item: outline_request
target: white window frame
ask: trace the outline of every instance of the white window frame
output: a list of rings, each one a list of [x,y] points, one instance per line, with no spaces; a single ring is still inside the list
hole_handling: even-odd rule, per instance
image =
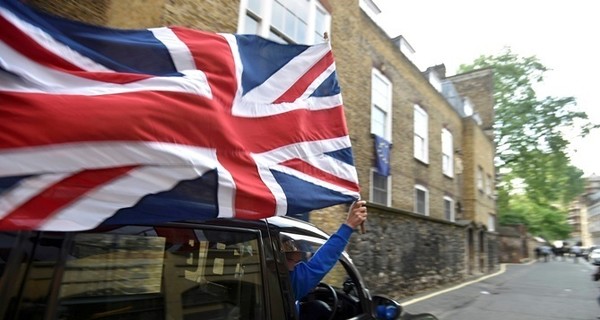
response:
[[[428,79],[433,88],[437,90],[438,92],[442,92],[442,83],[439,76],[438,76],[436,72],[432,71],[433,72],[429,72],[429,79]]]
[[[473,115],[474,111],[473,105],[470,99],[467,97],[468,98],[464,98],[463,105],[463,111],[467,117]]]
[[[488,223],[487,228],[488,226],[488,231],[495,231],[495,227],[496,217],[495,215],[490,213],[489,215],[488,213]]]
[[[381,10],[373,0],[359,0],[359,7],[374,21],[378,20],[377,19],[376,17],[381,13]]]
[[[392,85],[390,80],[382,73],[378,69],[372,68],[371,89],[371,133],[378,135],[385,139],[391,143],[392,141]],[[378,111],[384,114],[384,118],[383,123],[375,122],[376,118],[375,115]],[[377,85],[381,83],[381,87]]]
[[[374,203],[383,204],[381,205],[391,206],[391,195],[392,181],[391,176],[385,176],[379,175],[376,169],[377,168],[371,168],[370,171],[370,184],[369,201]],[[387,190],[382,191],[386,193],[386,199],[385,203],[376,202],[374,198],[374,196],[375,192],[380,191],[375,189],[375,187],[373,182],[375,177],[375,175],[377,175],[382,178],[386,179],[386,186]]]
[[[414,157],[419,160],[425,163],[429,164],[428,155],[428,115],[426,111],[421,107],[417,103],[414,106],[414,121],[413,119],[414,127]]]
[[[414,188],[414,212],[425,215],[425,216],[429,216],[429,192],[427,188],[425,186],[417,184]],[[417,192],[419,191],[423,191],[425,196],[424,203],[424,211],[426,212],[419,212],[418,209],[418,196]]]
[[[442,168],[443,174],[449,177],[454,177],[453,145],[453,136],[451,132],[447,129],[443,127],[441,134],[441,139],[442,147],[441,145],[442,153]]]
[[[448,221],[455,222],[455,208],[454,201],[451,197],[447,196],[445,196],[443,197],[444,203],[444,218],[448,218],[447,216],[446,207],[446,203],[449,203],[450,212],[449,213],[449,217]]]
[[[321,43],[326,40],[316,37],[317,15],[317,10],[325,13],[324,18],[325,20],[323,24],[325,28],[322,33],[327,32],[331,37],[331,15],[319,0],[305,0],[306,3],[307,17],[306,21],[307,29],[303,39],[299,39],[293,35],[285,33],[285,30],[280,30],[273,25],[273,7],[276,2],[285,8],[284,4],[277,0],[253,0],[260,3],[260,12],[254,12],[249,7],[250,0],[241,0],[238,20],[237,33],[242,34],[256,34],[275,41],[287,43],[296,43],[312,45],[312,44]],[[246,30],[246,19],[251,19],[256,21],[258,25],[258,30]],[[304,2],[297,1],[296,4],[304,5]],[[288,9],[293,14],[297,10]]]

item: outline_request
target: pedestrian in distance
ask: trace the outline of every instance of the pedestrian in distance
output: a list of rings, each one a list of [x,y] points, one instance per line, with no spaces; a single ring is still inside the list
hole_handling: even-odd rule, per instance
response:
[[[541,252],[544,259],[544,262],[548,262],[549,259],[551,254],[552,254],[551,248],[547,245],[542,245],[541,248]]]
[[[535,247],[534,251],[535,253],[536,261],[539,261],[541,256],[541,250],[540,246],[536,246],[538,247]]]
[[[580,243],[576,243],[575,245],[571,247],[571,255],[572,253],[574,263],[578,263],[578,260],[581,255],[581,250]]]

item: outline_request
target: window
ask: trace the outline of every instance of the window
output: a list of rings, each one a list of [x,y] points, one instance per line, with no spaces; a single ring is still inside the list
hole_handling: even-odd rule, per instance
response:
[[[379,174],[377,172],[373,167],[371,170],[371,184],[370,201],[382,205],[391,206],[391,197],[390,193],[391,187],[391,176],[386,177]]]
[[[436,72],[433,71],[429,73],[428,79],[430,83],[438,92],[442,92],[442,83],[439,76],[438,76]]]
[[[314,44],[323,42],[325,33],[330,31],[331,16],[318,0],[242,0],[240,6],[240,16],[238,28],[238,33],[245,34],[257,34],[264,37],[278,42],[285,43]]]
[[[453,177],[454,173],[453,154],[453,137],[451,132],[447,128],[443,128],[441,133],[442,149],[442,168],[443,174],[449,177]]]
[[[381,13],[381,11],[379,7],[375,4],[373,0],[359,0],[359,7],[374,21],[376,21],[376,16]]]
[[[486,188],[486,195],[491,196],[492,196],[492,179],[491,175],[488,174],[487,176],[485,188]]]
[[[264,290],[261,263],[262,251],[257,232],[216,229],[200,229],[161,227],[127,226],[100,233],[78,233],[66,236],[62,233],[48,233],[39,243],[49,246],[39,250],[45,254],[34,261],[27,272],[23,299],[17,304],[20,308],[18,318],[31,319],[43,312],[43,298],[50,292],[59,303],[53,315],[45,315],[53,319],[84,319],[103,318],[107,314],[112,319],[222,319],[230,317],[238,319],[265,319]],[[56,290],[48,290],[54,283],[58,284]]]
[[[375,134],[391,142],[391,114],[392,88],[391,83],[378,69],[372,69],[372,78],[371,83],[372,87],[371,94],[371,133]]]
[[[414,157],[419,160],[425,163],[428,163],[428,115],[425,110],[418,105],[414,105]]]
[[[329,272],[324,277],[320,282],[330,286],[339,293],[344,291],[350,295],[338,293],[339,301],[344,303],[344,308],[337,309],[341,316],[334,319],[366,319],[370,318],[371,309],[364,309],[359,307],[362,299],[360,293],[362,281],[356,277],[357,273],[351,271],[352,267],[346,252],[343,252],[340,258]],[[325,242],[323,239],[311,237],[304,234],[299,234],[291,232],[282,232],[278,235],[282,241],[281,246],[282,250],[286,248],[285,242],[292,241],[294,247],[301,250],[294,253],[290,260],[287,252],[285,257],[291,261],[306,261],[310,260]],[[302,300],[311,301],[319,300],[329,302],[330,293],[324,295],[321,289],[325,288],[320,283],[317,289],[305,296]],[[321,314],[329,315],[327,313],[323,313],[321,308],[309,308],[304,317],[301,315],[298,319],[324,319],[315,316]],[[257,318],[244,318],[247,319],[260,320]],[[321,300],[321,299],[327,298],[327,300]]]
[[[444,215],[446,220],[454,222],[455,221],[454,206],[454,202],[452,198],[447,196],[444,196],[443,201],[444,199]]]
[[[484,180],[483,182],[484,177],[483,170],[481,166],[478,166],[478,169],[476,175],[476,182],[478,190],[482,192],[484,191]]]
[[[488,231],[495,231],[496,216],[494,214],[490,213],[488,216]]]
[[[415,188],[415,212],[418,213],[425,215],[429,215],[428,194],[428,189],[421,185],[416,185]]]
[[[465,114],[466,117],[473,115],[473,106],[469,98],[465,98],[464,101],[463,106],[463,110]]]

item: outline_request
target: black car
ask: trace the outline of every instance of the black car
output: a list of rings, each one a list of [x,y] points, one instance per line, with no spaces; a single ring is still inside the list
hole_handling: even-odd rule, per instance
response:
[[[0,232],[0,319],[121,319],[168,320],[253,319],[299,319],[298,309],[292,293],[280,240],[282,236],[291,237],[304,245],[308,252],[320,246],[329,236],[313,225],[292,218],[275,217],[256,221],[221,219],[205,222],[172,223],[161,225],[134,225],[102,226],[87,232]],[[328,319],[395,319],[401,317],[401,307],[394,301],[383,296],[371,296],[348,255],[344,253],[337,265],[317,287],[304,299],[323,301],[329,308]],[[412,319],[435,319],[432,315],[425,314],[417,317]]]

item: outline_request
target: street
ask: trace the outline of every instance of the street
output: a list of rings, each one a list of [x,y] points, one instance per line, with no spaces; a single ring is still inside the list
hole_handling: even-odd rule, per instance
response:
[[[600,294],[600,282],[592,282],[592,275],[597,267],[582,259],[575,263],[571,257],[563,261],[559,258],[547,262],[541,261],[525,264],[505,264],[498,273],[451,288],[400,301],[406,311],[413,313],[430,312],[442,320],[522,320],[571,319],[584,320],[596,319],[600,314],[600,307],[596,299]]]

